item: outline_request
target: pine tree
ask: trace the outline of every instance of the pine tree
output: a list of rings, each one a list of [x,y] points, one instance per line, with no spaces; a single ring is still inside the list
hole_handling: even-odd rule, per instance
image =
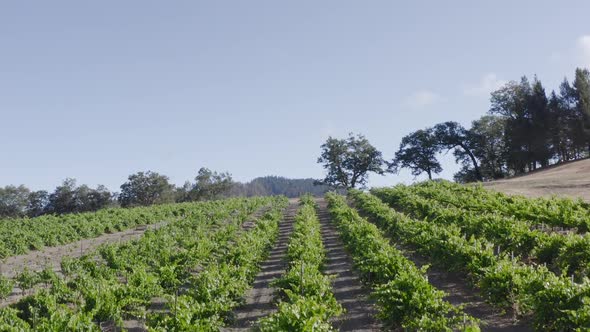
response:
[[[585,142],[587,146],[587,154],[590,155],[590,71],[586,69],[577,68],[575,74],[575,79],[573,83],[573,87],[575,91],[576,101],[576,110],[581,119],[581,128]]]

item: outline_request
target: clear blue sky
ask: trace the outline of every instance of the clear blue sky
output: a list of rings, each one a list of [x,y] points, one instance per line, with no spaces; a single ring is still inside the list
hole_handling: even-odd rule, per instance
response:
[[[261,175],[322,178],[323,170],[316,162],[320,145],[330,135],[343,138],[348,132],[362,133],[390,159],[404,134],[448,119],[467,124],[488,111],[490,90],[505,81],[536,73],[550,91],[578,65],[590,65],[589,1],[409,1],[316,1],[7,1],[0,7],[0,185],[25,184],[34,189],[52,189],[67,177],[75,177],[81,183],[106,185],[116,191],[130,173],[148,169],[168,175],[177,185],[194,177],[201,166],[232,173],[236,180],[245,181]],[[414,177],[404,172],[397,176],[371,176],[371,185],[382,185],[412,181]],[[457,168],[449,156],[445,157],[443,176],[449,178]]]

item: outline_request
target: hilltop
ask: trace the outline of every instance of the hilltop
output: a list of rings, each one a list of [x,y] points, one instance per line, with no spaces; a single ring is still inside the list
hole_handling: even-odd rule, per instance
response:
[[[509,194],[519,194],[534,197],[556,195],[577,198],[579,197],[590,202],[590,159],[578,160],[580,161],[569,162],[533,172],[525,175],[511,178],[483,183],[486,188],[500,191]]]

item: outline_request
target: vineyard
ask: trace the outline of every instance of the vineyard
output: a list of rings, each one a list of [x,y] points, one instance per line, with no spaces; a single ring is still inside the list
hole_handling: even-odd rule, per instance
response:
[[[346,197],[331,192],[321,199],[305,196],[292,203],[283,197],[237,198],[206,202],[159,205],[141,208],[103,210],[98,212],[0,221],[0,256],[4,261],[18,255],[31,255],[44,248],[66,246],[80,240],[115,234],[141,225],[158,224],[158,228],[146,228],[137,238],[101,243],[76,255],[63,254],[59,266],[33,267],[26,264],[18,271],[3,271],[0,280],[0,331],[248,331],[353,331],[358,330],[455,331],[506,330],[569,331],[590,329],[590,205],[581,201],[554,198],[532,199],[495,193],[479,187],[443,182],[427,182],[409,186],[373,189],[370,193],[351,189]]]

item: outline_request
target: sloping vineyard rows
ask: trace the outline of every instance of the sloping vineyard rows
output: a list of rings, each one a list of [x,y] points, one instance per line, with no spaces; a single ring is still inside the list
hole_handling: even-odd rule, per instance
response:
[[[322,273],[322,269],[326,256],[326,252],[323,246],[319,220],[316,214],[316,205],[314,199],[310,196],[302,196],[301,201],[301,207],[295,217],[294,229],[289,241],[287,252],[288,268],[282,277],[274,281],[273,285],[277,288],[278,310],[269,316],[259,320],[259,330],[264,331],[332,331],[333,329],[329,321],[343,312],[342,306],[337,302],[332,291],[331,279]]]
[[[24,254],[31,250],[40,249],[46,246],[57,246],[77,241],[83,239],[96,237],[106,233],[110,233],[125,230],[140,225],[152,224],[164,221],[172,221],[182,218],[189,218],[201,212],[201,206],[197,203],[182,203],[178,204],[156,205],[148,207],[139,207],[126,209],[122,208],[105,209],[94,212],[59,215],[50,215],[32,218],[4,219],[0,220],[0,259],[10,256]]]
[[[499,306],[511,308],[522,318],[532,317],[535,328],[541,331],[568,331],[590,326],[590,281],[585,277],[581,283],[575,283],[567,276],[557,276],[545,267],[526,265],[504,254],[497,256],[494,252],[494,245],[488,241],[472,237],[467,239],[462,235],[459,227],[453,224],[440,224],[412,219],[406,215],[396,212],[376,197],[359,191],[351,191],[350,195],[357,207],[382,229],[394,239],[414,248],[425,257],[429,257],[431,262],[449,270],[466,273],[479,288],[488,301]]]
[[[372,295],[376,300],[379,311],[378,316],[392,329],[402,328],[406,330],[441,331],[463,330],[468,331],[479,331],[477,321],[463,312],[461,308],[452,305],[444,300],[445,293],[432,286],[428,281],[424,270],[420,270],[397,249],[393,247],[376,227],[358,215],[356,211],[348,206],[344,198],[334,194],[327,194],[330,212],[345,245],[353,258],[355,266],[363,279],[367,283],[374,289]]]
[[[551,270],[559,274],[565,273],[569,276],[573,275],[579,281],[590,274],[590,234],[581,235],[573,233],[548,233],[535,229],[531,229],[531,223],[497,214],[472,211],[453,206],[446,205],[434,199],[428,199],[416,194],[413,186],[405,186],[401,185],[391,188],[383,188],[372,190],[372,193],[396,209],[418,219],[426,219],[431,222],[441,224],[452,224],[458,226],[464,235],[484,238],[492,243],[497,252],[503,251],[516,255],[520,255],[525,260],[540,264],[547,264]],[[425,188],[421,188],[420,192],[425,192]]]
[[[34,280],[29,284],[46,283],[47,287],[9,307],[0,309],[0,331],[62,331],[71,330],[98,331],[105,323],[120,326],[127,320],[139,320],[155,331],[169,331],[216,330],[230,318],[231,310],[238,304],[243,293],[248,287],[257,271],[259,263],[276,236],[282,209],[286,206],[285,198],[267,199],[236,199],[194,204],[190,215],[155,231],[147,231],[142,238],[128,243],[104,245],[97,251],[75,259],[68,258],[62,261],[63,278],[48,270],[31,275]],[[247,231],[242,230],[241,225],[254,210],[266,203],[272,203],[271,209],[255,223],[254,227]],[[154,309],[154,301],[160,304],[160,308]]]
[[[481,186],[466,186],[446,181],[429,181],[412,186],[414,192],[428,198],[432,198],[450,205],[479,212],[495,213],[530,221],[539,225],[543,224],[560,227],[577,228],[579,232],[585,233],[590,230],[590,204],[580,199],[576,200],[567,198],[528,198],[523,196],[509,195],[499,192],[487,190]]]

